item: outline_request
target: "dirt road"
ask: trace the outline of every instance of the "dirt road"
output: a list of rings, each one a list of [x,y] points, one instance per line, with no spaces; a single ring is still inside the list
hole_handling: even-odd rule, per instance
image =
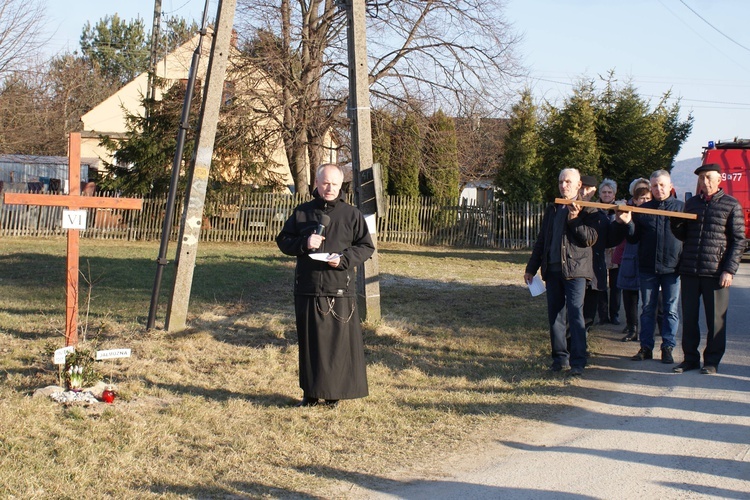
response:
[[[511,436],[498,436],[480,456],[459,453],[434,476],[387,479],[366,485],[353,485],[347,496],[354,498],[389,499],[474,499],[657,498],[661,499],[708,498],[750,499],[750,263],[745,262],[734,280],[729,317],[728,348],[717,375],[703,375],[696,371],[673,375],[671,366],[655,361],[634,362],[627,359],[638,350],[637,344],[619,342],[622,326],[597,330],[600,348],[582,379],[572,382],[578,388],[573,405],[552,422],[529,426]],[[676,362],[683,360],[679,343],[675,353]]]

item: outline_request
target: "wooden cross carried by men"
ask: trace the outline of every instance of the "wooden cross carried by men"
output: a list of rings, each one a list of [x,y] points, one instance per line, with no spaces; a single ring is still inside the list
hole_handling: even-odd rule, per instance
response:
[[[69,209],[98,208],[129,209],[142,209],[142,200],[129,198],[108,198],[86,197],[80,196],[80,159],[81,137],[80,133],[71,133],[69,137],[69,195],[32,194],[24,193],[5,193],[4,200],[5,204],[26,205],[53,206],[67,207]],[[79,229],[69,229],[67,235],[67,273],[66,296],[66,329],[65,334],[66,346],[77,345],[78,341],[77,327],[78,311],[79,246]]]

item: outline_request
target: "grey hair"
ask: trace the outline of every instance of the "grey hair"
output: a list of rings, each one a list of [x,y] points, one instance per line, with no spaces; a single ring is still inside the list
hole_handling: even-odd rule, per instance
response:
[[[329,167],[333,167],[337,169],[341,175],[343,180],[344,174],[343,170],[338,164],[330,163],[325,163],[320,165],[319,165],[316,170],[315,179],[317,180],[321,175],[324,169]]]
[[[663,169],[660,169],[653,172],[650,177],[650,181],[656,178],[664,176],[670,179],[671,181],[671,176],[669,172],[668,171]]]
[[[607,178],[605,178],[601,183],[599,187],[599,191],[601,191],[603,187],[608,187],[612,189],[616,194],[617,190],[617,184],[614,180]]]
[[[578,169],[574,168],[564,168],[564,169],[560,171],[558,178],[559,180],[563,175],[565,173],[575,173],[578,177],[580,181],[580,179],[581,175]]]

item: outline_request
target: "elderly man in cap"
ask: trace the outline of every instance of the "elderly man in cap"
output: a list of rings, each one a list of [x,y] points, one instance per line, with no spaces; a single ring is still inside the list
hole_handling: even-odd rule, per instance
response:
[[[703,302],[707,326],[707,340],[703,355],[702,374],[715,374],[726,348],[726,319],[729,301],[729,288],[740,264],[741,257],[746,248],[745,229],[743,210],[738,200],[727,194],[719,186],[721,180],[720,167],[715,164],[704,164],[693,172],[698,176],[697,193],[685,203],[685,212],[698,215],[696,220],[672,219],[671,226],[673,234],[684,243],[679,270],[681,280],[683,333],[682,346],[684,361],[674,368],[674,372],[679,373],[700,368],[700,354],[698,349],[700,342],[699,309],[701,298]]]
[[[545,211],[541,228],[525,271],[524,280],[528,285],[541,267],[542,279],[546,282],[548,314],[553,362],[549,369],[555,373],[570,368],[570,376],[582,376],[586,363],[586,334],[582,310],[586,284],[593,276],[591,246],[595,243],[597,234],[589,213],[583,212],[578,204],[558,204],[550,203]],[[578,169],[566,168],[559,173],[558,184],[561,197],[572,201],[578,199],[581,180]],[[570,332],[570,349],[566,339],[566,325]]]

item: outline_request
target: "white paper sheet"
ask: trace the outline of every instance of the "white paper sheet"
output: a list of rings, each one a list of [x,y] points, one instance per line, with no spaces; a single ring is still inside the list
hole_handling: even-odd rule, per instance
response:
[[[338,257],[341,257],[341,254],[333,253],[311,253],[313,254],[309,254],[309,257],[315,260],[326,262],[329,261],[334,260]]]
[[[535,275],[532,279],[531,283],[527,284],[532,297],[540,295],[546,291],[545,285],[539,275]]]

